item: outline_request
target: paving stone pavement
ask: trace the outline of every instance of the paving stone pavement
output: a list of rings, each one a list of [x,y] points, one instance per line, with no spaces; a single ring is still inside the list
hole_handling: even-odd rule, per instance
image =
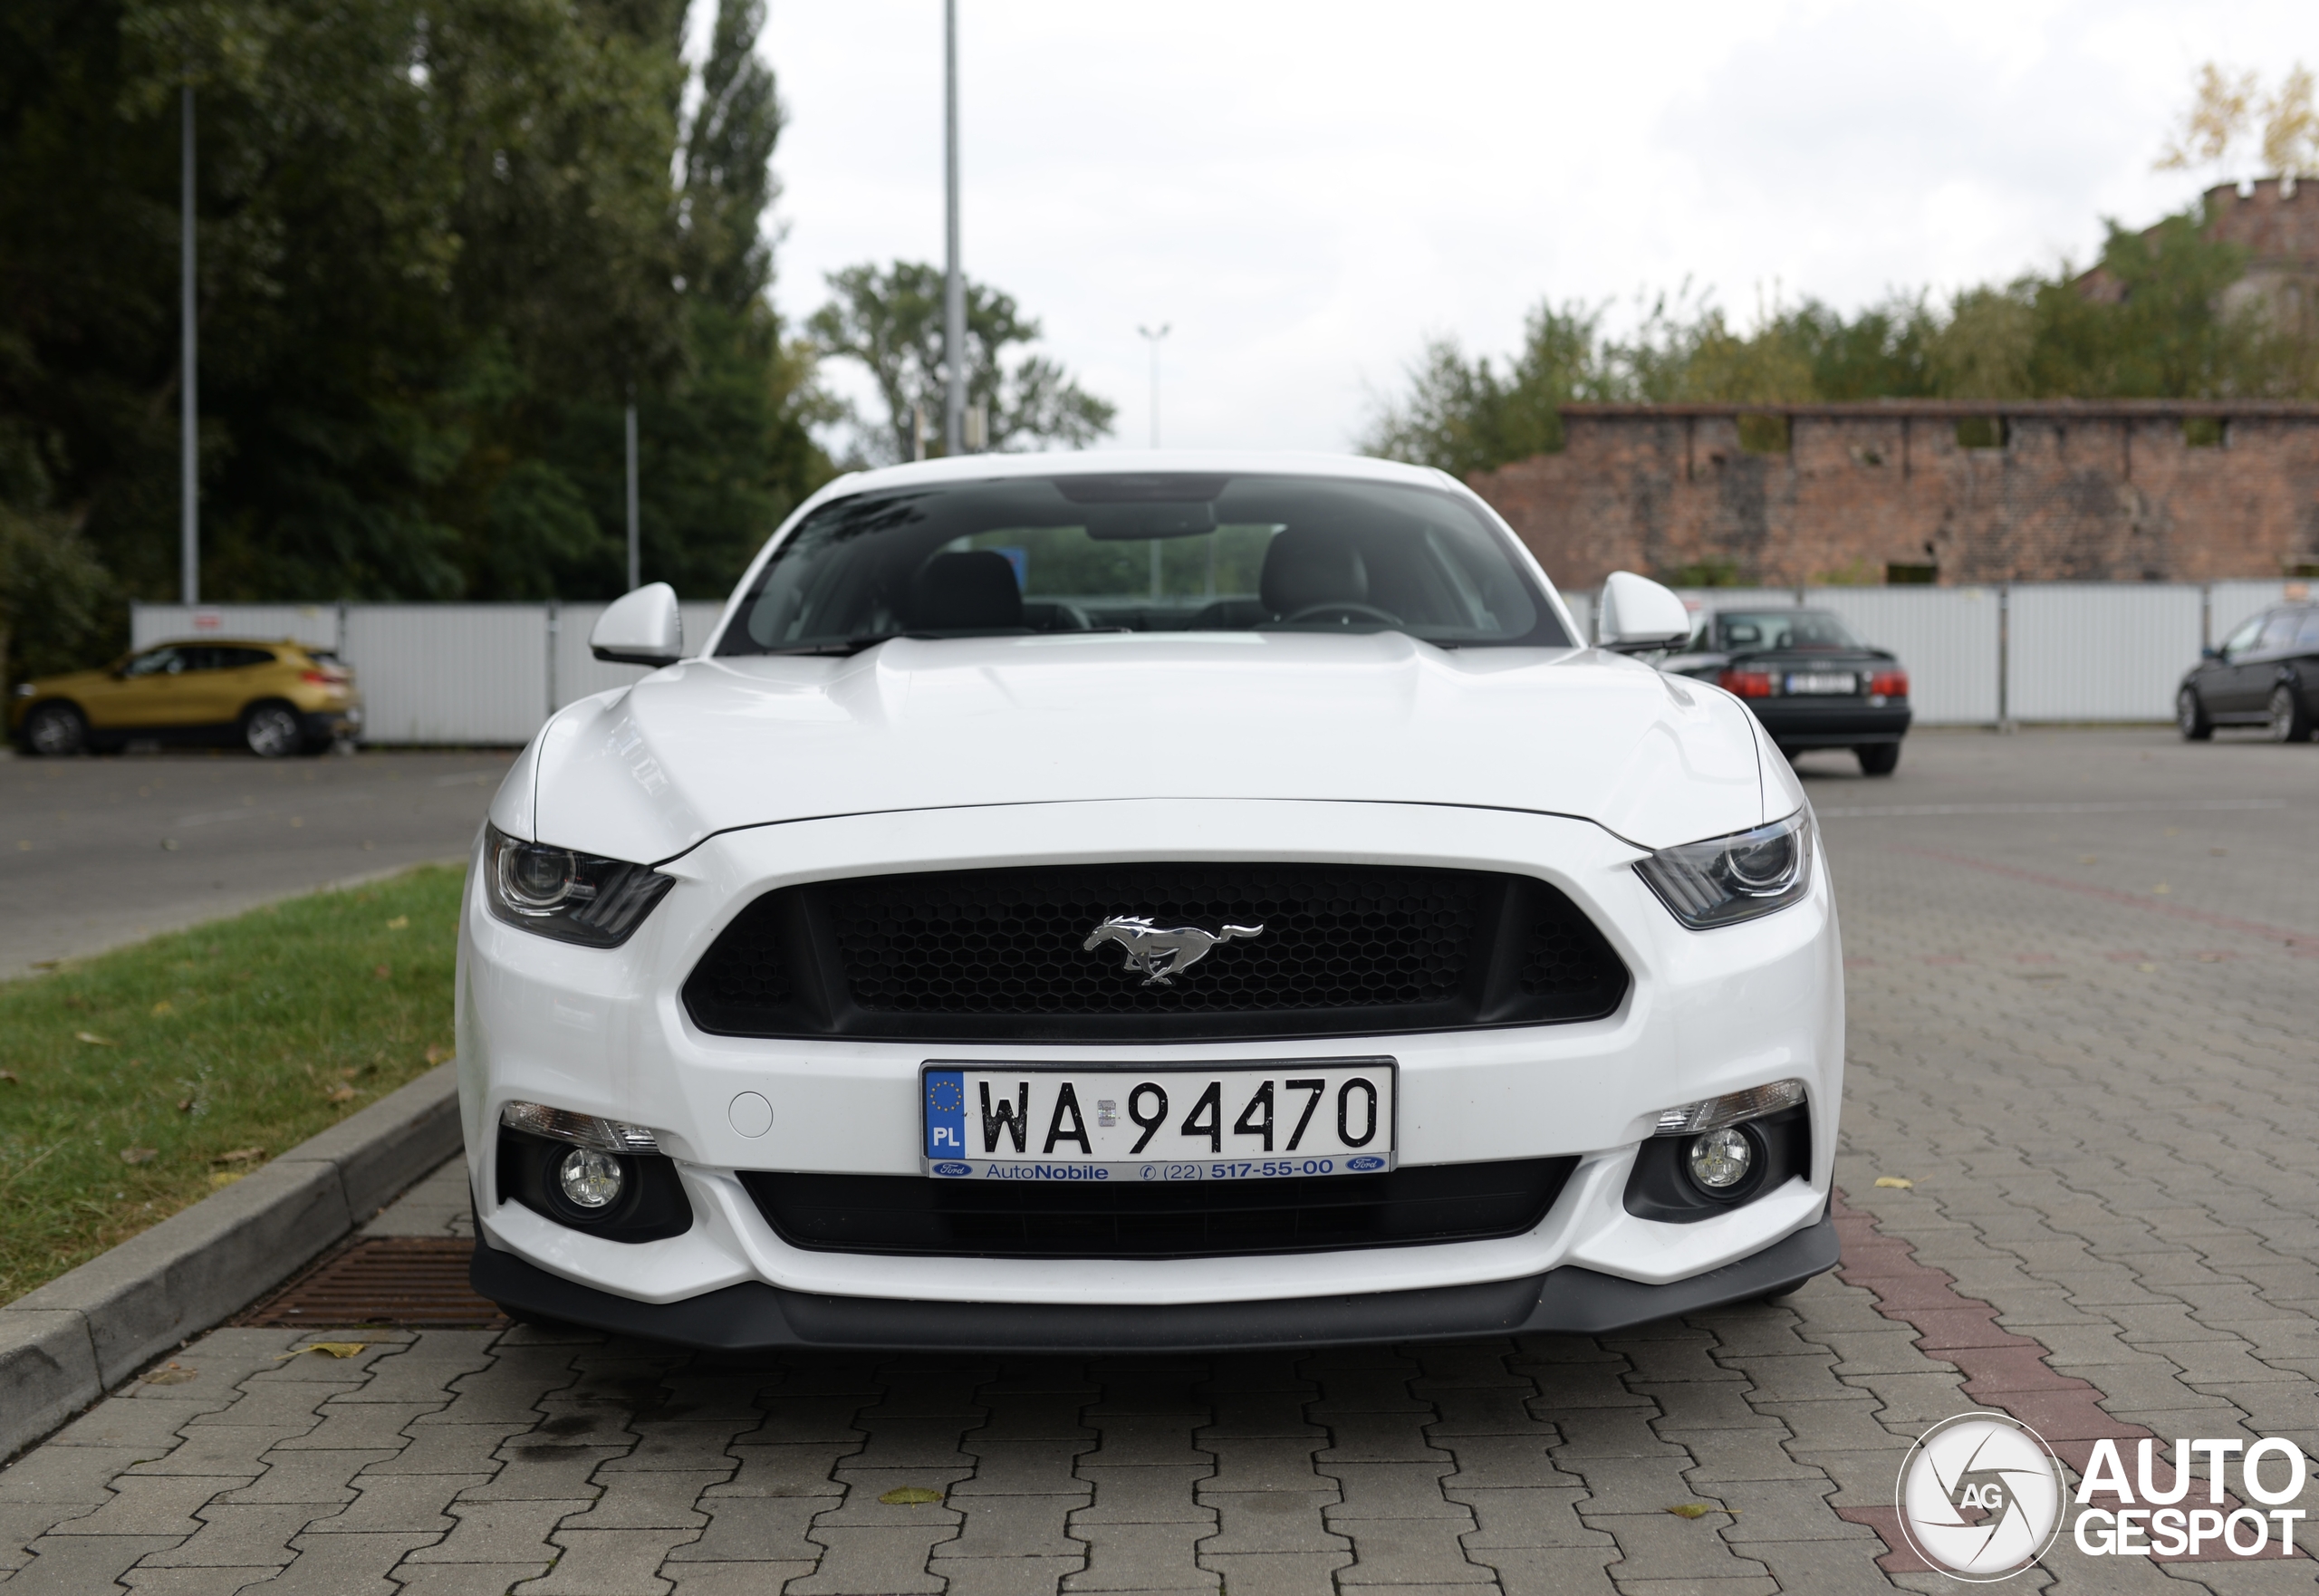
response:
[[[1057,1592],[1227,1591],[1233,1596],[1827,1592],[1954,1588],[1886,1544],[1895,1470],[1911,1438],[1941,1417],[1993,1404],[2079,1416],[2083,1434],[2319,1438],[2319,881],[2305,842],[2319,799],[2319,750],[2229,743],[2190,748],[2141,732],[1919,736],[1895,779],[1858,780],[1846,761],[1806,759],[1846,917],[1852,1055],[1838,1178],[1849,1198],[1848,1268],[1776,1304],[1750,1303],[1609,1336],[1183,1358],[713,1357],[547,1331],[366,1332],[355,1357],[294,1352],[313,1336],[247,1328],[212,1332],[0,1472],[0,1582],[7,1592],[457,1593],[1050,1596]],[[2064,1543],[2009,1590],[2244,1593],[2314,1589],[2312,1560],[2089,1560]],[[457,1234],[457,1175],[419,1187],[380,1233]]]

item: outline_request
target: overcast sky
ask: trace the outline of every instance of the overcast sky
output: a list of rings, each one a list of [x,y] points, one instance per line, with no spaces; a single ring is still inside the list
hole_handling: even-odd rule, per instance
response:
[[[2151,169],[2199,62],[2212,57],[2277,75],[2297,57],[2319,63],[2319,36],[2304,5],[2144,5],[2117,0],[1766,0],[1693,5],[1173,0],[1169,5],[960,0],[965,259],[968,274],[1011,293],[1044,324],[1046,350],[1120,409],[1116,444],[1144,447],[1151,423],[1143,325],[1173,327],[1162,349],[1162,442],[1345,450],[1429,333],[1451,333],[1475,351],[1508,351],[1540,297],[1611,302],[1624,321],[1639,291],[1696,284],[1746,322],[1775,293],[1857,307],[1896,287],[1950,288],[2091,255],[2104,215],[2142,224],[2191,199],[2204,178]],[[823,273],[861,260],[942,259],[941,0],[775,0],[762,49],[791,115],[778,153],[778,303],[794,323],[823,301]]]

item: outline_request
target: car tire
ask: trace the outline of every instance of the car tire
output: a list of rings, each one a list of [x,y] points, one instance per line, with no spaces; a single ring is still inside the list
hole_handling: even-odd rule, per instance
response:
[[[2215,729],[2194,687],[2186,685],[2179,690],[2177,701],[2177,725],[2180,735],[2185,741],[2204,741],[2211,739]]]
[[[2313,734],[2312,723],[2295,684],[2283,681],[2275,687],[2267,704],[2266,732],[2271,741],[2281,743],[2300,743],[2311,741]]]
[[[42,757],[63,757],[84,752],[90,745],[87,721],[76,706],[62,702],[38,705],[27,715],[24,728],[24,744],[30,752]]]
[[[1890,776],[1895,771],[1900,761],[1901,745],[1898,742],[1858,746],[1854,750],[1863,775],[1873,777]]]
[[[277,758],[299,752],[305,743],[299,715],[288,705],[277,701],[258,704],[246,710],[242,718],[242,741],[250,753],[261,758]]]

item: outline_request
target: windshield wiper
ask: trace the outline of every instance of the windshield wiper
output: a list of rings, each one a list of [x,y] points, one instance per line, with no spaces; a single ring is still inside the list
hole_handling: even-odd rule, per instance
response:
[[[765,649],[765,654],[798,657],[850,657],[902,634],[887,633],[855,637],[838,641]]]

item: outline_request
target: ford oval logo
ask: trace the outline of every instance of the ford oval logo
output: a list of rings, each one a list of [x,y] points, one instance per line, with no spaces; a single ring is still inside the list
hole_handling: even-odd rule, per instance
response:
[[[1347,1168],[1356,1171],[1371,1171],[1382,1168],[1385,1162],[1383,1159],[1373,1156],[1362,1156],[1347,1159]]]
[[[946,1161],[934,1164],[931,1170],[936,1176],[953,1177],[966,1177],[972,1173],[971,1166],[964,1162]]]

